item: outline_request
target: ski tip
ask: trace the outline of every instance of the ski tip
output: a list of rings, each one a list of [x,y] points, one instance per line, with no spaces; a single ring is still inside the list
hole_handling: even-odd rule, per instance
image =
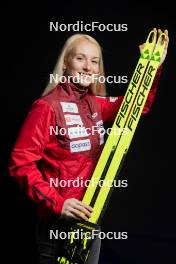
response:
[[[154,30],[149,31],[151,32],[149,33],[145,43],[144,48],[141,53],[141,58],[143,59],[147,59],[148,61],[151,57],[156,44],[157,38],[157,31],[153,29]]]
[[[151,44],[155,44],[156,43],[157,33],[157,32],[154,28],[153,31],[152,29],[148,35],[146,42],[147,43]]]
[[[165,33],[161,33],[158,38],[157,45],[164,46],[165,46],[165,44],[167,40],[167,35]]]

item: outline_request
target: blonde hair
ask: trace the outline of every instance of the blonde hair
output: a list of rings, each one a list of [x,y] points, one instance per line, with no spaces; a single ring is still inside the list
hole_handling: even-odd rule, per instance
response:
[[[100,60],[99,63],[100,72],[99,70],[99,76],[104,76],[104,67],[102,54],[102,50],[100,44],[92,37],[88,35],[84,34],[75,34],[68,38],[63,47],[57,61],[53,71],[53,76],[57,76],[58,80],[64,75],[64,71],[63,68],[64,62],[68,57],[75,44],[78,40],[87,40],[96,45],[99,51]],[[106,94],[106,90],[104,82],[102,83],[101,84],[97,78],[97,82],[90,85],[89,90],[92,94],[96,95],[105,96]],[[55,88],[56,84],[57,83],[49,82],[46,87],[42,95],[43,96],[47,94],[53,89]]]

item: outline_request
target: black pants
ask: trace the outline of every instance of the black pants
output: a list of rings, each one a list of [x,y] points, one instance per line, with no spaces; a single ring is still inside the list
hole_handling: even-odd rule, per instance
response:
[[[63,225],[63,220],[59,220],[54,217],[55,218],[49,217],[51,218],[38,218],[37,224],[36,227],[36,237],[39,254],[39,259],[38,263],[41,264],[58,264],[57,259],[57,258],[59,254],[59,247],[63,247],[60,243],[58,248],[58,240],[50,237],[50,230],[54,231],[60,229],[60,226]],[[98,264],[100,252],[101,242],[101,240],[97,237],[93,242],[89,257],[86,264]]]

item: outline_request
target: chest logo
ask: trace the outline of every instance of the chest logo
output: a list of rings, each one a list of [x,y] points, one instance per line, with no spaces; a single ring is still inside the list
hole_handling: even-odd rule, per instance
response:
[[[67,114],[69,115],[64,115],[66,123],[66,125],[73,125],[78,124],[79,125],[83,125],[83,123],[81,119],[81,116],[79,115],[71,115]]]
[[[60,102],[63,112],[78,113],[78,108],[76,103],[61,102]]]
[[[74,141],[70,142],[70,151],[73,152],[79,152],[86,151],[91,149],[91,143],[89,139],[85,139],[85,140]]]
[[[85,127],[81,127],[77,126],[78,127],[69,127],[68,130],[68,134],[70,139],[84,137],[88,136],[87,132]]]

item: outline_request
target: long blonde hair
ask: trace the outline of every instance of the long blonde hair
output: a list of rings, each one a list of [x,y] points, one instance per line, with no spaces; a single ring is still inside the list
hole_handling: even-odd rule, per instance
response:
[[[102,54],[102,50],[100,44],[92,37],[88,35],[84,34],[75,34],[68,38],[63,47],[57,61],[55,66],[53,72],[52,76],[57,76],[57,79],[60,80],[60,78],[64,75],[64,71],[63,68],[64,62],[68,57],[73,47],[78,40],[82,40],[83,39],[87,40],[96,45],[99,51],[100,60],[99,63],[100,73],[99,71],[99,76],[104,76],[104,67]],[[92,94],[96,95],[105,96],[106,94],[106,90],[104,81],[102,84],[97,78],[97,82],[90,85],[89,90]],[[57,83],[49,82],[48,83],[42,95],[43,96],[47,94],[53,89],[55,88],[56,84]]]

